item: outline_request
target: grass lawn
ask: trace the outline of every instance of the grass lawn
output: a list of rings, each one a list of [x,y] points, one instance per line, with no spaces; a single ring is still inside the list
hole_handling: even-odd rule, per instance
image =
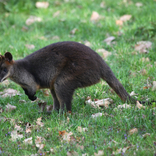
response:
[[[49,44],[60,41],[75,41],[80,42],[89,46],[100,54],[106,61],[125,88],[128,93],[135,92],[137,99],[141,101],[150,100],[148,101],[156,100],[156,92],[153,83],[156,79],[156,56],[155,52],[156,46],[156,0],[95,0],[55,0],[57,1],[47,0],[45,4],[49,4],[48,8],[40,8],[36,7],[36,0],[19,1],[17,0],[1,0],[0,5],[0,53],[3,54],[7,51],[11,52],[15,60],[22,58],[35,51]],[[145,108],[137,108],[132,103],[130,108],[119,109],[118,106],[125,104],[121,100],[110,88],[107,84],[102,81],[98,84],[87,88],[76,90],[73,97],[72,114],[66,114],[60,115],[54,112],[50,115],[39,113],[39,109],[38,102],[31,102],[18,85],[10,81],[4,81],[0,86],[0,155],[9,156],[13,156],[62,155],[74,156],[79,155],[88,156],[93,155],[97,156],[104,155],[121,155],[130,156],[134,155],[141,156],[151,156],[156,155],[156,106],[154,102],[149,106],[145,106]],[[108,98],[112,99],[114,103],[106,107],[95,108],[85,102],[88,97],[93,101]],[[43,90],[37,91],[37,97],[41,100],[47,102],[47,105],[52,105],[53,101],[51,95]],[[8,96],[4,97],[4,91],[10,88],[17,90],[19,94],[11,97]],[[16,106],[16,110],[7,111],[6,104]],[[98,113],[103,115],[93,118],[92,115]]]

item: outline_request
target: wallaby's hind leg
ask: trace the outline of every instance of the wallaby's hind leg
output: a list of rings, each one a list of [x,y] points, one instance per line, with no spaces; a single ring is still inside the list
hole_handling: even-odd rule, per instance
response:
[[[72,85],[72,82],[67,81],[69,82],[61,84],[60,83],[56,83],[54,84],[55,90],[56,95],[60,104],[60,111],[63,112],[64,110],[64,106],[66,106],[66,110],[69,111],[71,111],[72,106],[71,105],[72,97],[75,89]]]
[[[53,98],[53,110],[55,110],[59,111],[60,107],[59,101],[58,100],[54,89],[51,89],[51,93]]]

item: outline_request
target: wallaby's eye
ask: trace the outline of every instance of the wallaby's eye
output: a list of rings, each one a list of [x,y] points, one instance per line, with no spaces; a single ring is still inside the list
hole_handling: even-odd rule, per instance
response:
[[[7,72],[7,68],[3,68],[3,71],[6,72]]]

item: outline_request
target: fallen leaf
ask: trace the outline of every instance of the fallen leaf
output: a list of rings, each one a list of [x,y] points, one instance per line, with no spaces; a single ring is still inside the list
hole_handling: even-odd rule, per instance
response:
[[[142,69],[140,72],[143,76],[147,75],[148,74],[146,69]]]
[[[108,108],[111,103],[112,105],[113,101],[113,100],[109,98],[105,98],[107,99],[104,99],[93,101],[90,99],[84,102],[86,102],[86,103],[91,105],[92,107],[96,108],[100,107],[104,107]]]
[[[143,57],[139,60],[142,62],[150,62],[150,60],[147,56],[147,58]]]
[[[6,106],[6,112],[10,112],[16,109],[16,106],[14,106],[8,103]]]
[[[56,11],[53,15],[53,17],[58,17],[60,15],[60,11]]]
[[[102,8],[105,8],[105,2],[102,1],[100,4],[101,9]]]
[[[140,109],[142,108],[145,109],[145,105],[144,107],[143,105],[138,102],[140,101],[137,101],[136,107]]]
[[[7,86],[11,83],[10,82],[9,80],[6,80],[1,83],[1,84],[5,86]]]
[[[139,94],[136,94],[133,90],[130,94],[130,96],[135,96]]]
[[[28,123],[27,123],[25,132],[27,133],[31,133],[33,126],[32,126]]]
[[[113,40],[116,38],[113,36],[111,36],[107,38],[103,41],[106,42],[107,45],[111,45]]]
[[[37,119],[36,124],[41,127],[45,126],[43,125],[45,124],[41,122],[42,118],[43,117],[41,117]]]
[[[122,149],[123,148],[120,148],[115,151],[114,150],[112,154],[114,155],[118,155],[117,154],[121,153]]]
[[[92,114],[92,118],[95,118],[100,117],[104,114],[100,113],[94,113],[96,114]]]
[[[116,108],[123,109],[123,108],[126,109],[131,108],[131,106],[127,104],[122,104],[124,105],[118,105],[118,107]]]
[[[16,90],[9,88],[7,89],[6,89],[2,92],[0,92],[0,95],[3,95],[0,97],[10,97],[18,95],[22,95],[20,94],[18,94],[20,93]]]
[[[68,151],[67,154],[67,156],[79,156],[79,154],[77,152],[73,151]]]
[[[2,107],[0,105],[0,113],[2,113],[4,111]]]
[[[34,23],[35,22],[41,22],[43,20],[39,17],[34,16],[30,16],[26,21],[26,25],[30,25]]]
[[[89,41],[85,41],[84,44],[89,47],[93,46],[92,45]]]
[[[100,15],[95,11],[93,11],[90,19],[92,21],[96,21],[100,19]]]
[[[48,8],[49,4],[49,2],[36,2],[36,7],[39,8]]]
[[[156,89],[156,81],[153,81],[152,91],[155,91]]]
[[[146,133],[142,135],[143,138],[147,138],[145,137],[150,136],[150,133]]]
[[[33,141],[32,143],[32,137],[26,139],[25,140],[24,138],[23,143],[32,145]]]
[[[82,145],[76,144],[76,147],[82,150],[84,150],[84,146]]]
[[[23,138],[23,135],[18,133],[17,130],[13,130],[11,133],[11,137],[10,140],[13,141],[17,141],[15,140],[19,139]]]
[[[44,96],[49,96],[50,95],[50,91],[47,89],[43,89],[42,91]]]
[[[132,128],[134,129],[129,130],[129,133],[130,135],[138,133],[138,129],[136,128]]]
[[[74,133],[70,132],[69,133],[65,131],[59,131],[59,135],[62,136],[63,141],[71,142],[69,141],[71,141],[71,137],[73,134]]]
[[[143,4],[139,2],[138,1],[135,5],[138,7],[144,6],[143,5]]]
[[[36,148],[37,146],[40,150],[44,148],[45,146],[46,145],[42,143],[46,140],[42,137],[37,136],[36,140],[35,138],[35,142]]]
[[[15,124],[14,127],[15,130],[19,132],[23,132],[23,128],[22,128],[19,126]]]
[[[46,109],[47,103],[43,101],[40,101],[38,104],[40,111],[41,112],[45,111]]]
[[[122,26],[123,25],[123,21],[119,20],[116,20],[116,25]]]
[[[74,35],[78,30],[77,28],[73,28],[75,29],[71,30],[70,34]]]
[[[104,151],[103,150],[99,150],[98,153],[94,153],[94,156],[103,156],[104,155]]]
[[[25,103],[27,102],[24,100],[19,100],[19,102],[20,104]]]
[[[152,45],[152,42],[148,41],[141,41],[137,42],[137,44],[135,46],[135,50],[138,51],[140,52],[138,53],[148,53],[148,50],[151,49]]]
[[[35,48],[36,47],[32,44],[26,44],[25,46],[26,48],[31,50]]]
[[[83,128],[80,126],[78,126],[77,129],[78,132],[85,132],[89,130],[87,128]]]
[[[125,15],[121,16],[119,20],[125,22],[131,19],[132,15]]]
[[[98,53],[102,53],[104,58],[106,58],[111,55],[111,52],[106,51],[108,50],[102,49],[98,49],[97,51]]]

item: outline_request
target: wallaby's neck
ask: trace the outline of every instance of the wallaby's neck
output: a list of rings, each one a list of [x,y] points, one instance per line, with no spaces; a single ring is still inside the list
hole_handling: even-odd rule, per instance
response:
[[[25,85],[29,84],[30,81],[33,81],[33,77],[31,73],[30,72],[29,73],[27,69],[29,65],[28,62],[23,59],[19,60],[14,61],[14,65],[13,63],[12,68],[10,72],[10,79],[15,82],[21,85]]]

